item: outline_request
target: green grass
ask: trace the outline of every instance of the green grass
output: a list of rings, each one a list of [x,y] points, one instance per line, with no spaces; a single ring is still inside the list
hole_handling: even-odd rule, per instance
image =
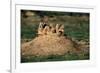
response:
[[[21,63],[23,63],[28,62],[26,63],[35,62],[41,62],[54,61],[65,61],[78,60],[89,60],[89,54],[88,53],[84,54],[80,54],[80,55],[73,53],[71,54],[67,54],[59,56],[60,55],[56,55],[44,56],[31,56],[21,57]]]
[[[27,39],[25,38],[30,39],[36,37],[37,33],[37,28],[39,27],[35,24],[31,25],[23,25],[25,24],[21,25],[21,38],[23,39]]]

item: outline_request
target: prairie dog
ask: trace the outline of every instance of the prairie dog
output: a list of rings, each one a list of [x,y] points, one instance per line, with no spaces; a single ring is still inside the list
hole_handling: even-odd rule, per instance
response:
[[[59,29],[57,34],[60,35],[64,35],[64,25],[61,25]]]
[[[60,25],[61,24],[56,24],[56,33],[60,32],[58,31],[60,26]]]
[[[43,34],[47,35],[48,33],[49,35],[50,28],[49,30],[49,26],[45,26],[45,28],[43,30]]]
[[[46,28],[47,24],[44,22],[40,22],[38,30],[38,33],[39,35],[44,34],[43,32],[44,28],[46,30],[45,26]]]
[[[38,34],[41,35],[43,30],[43,24],[40,22],[38,29]]]

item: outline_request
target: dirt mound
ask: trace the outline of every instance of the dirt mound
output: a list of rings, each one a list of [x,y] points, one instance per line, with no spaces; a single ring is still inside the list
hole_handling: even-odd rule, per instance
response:
[[[52,35],[42,35],[44,36],[39,36],[32,40],[32,41],[22,44],[21,48],[22,52],[22,56],[29,56],[27,55],[36,56],[41,56],[56,55],[63,55],[70,52],[74,52],[78,49],[75,47],[75,45],[71,40],[66,38],[67,37],[61,36],[60,37],[55,35],[56,36]]]
[[[24,56],[42,56],[57,55],[63,55],[67,53],[71,53],[75,52],[75,53],[79,51],[80,50],[78,45],[70,39],[64,36],[64,25],[57,24],[55,27],[51,25],[47,25],[47,23],[40,23],[38,30],[38,36],[33,39],[32,41],[25,43],[21,45],[21,55]]]

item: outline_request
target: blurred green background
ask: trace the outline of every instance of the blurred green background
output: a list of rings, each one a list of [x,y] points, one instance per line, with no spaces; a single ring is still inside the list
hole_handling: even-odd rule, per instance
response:
[[[64,30],[65,30],[64,34],[77,40],[89,40],[89,13],[78,13],[72,12],[74,13],[70,12],[55,12],[45,11],[41,11],[25,10],[21,10],[21,38],[24,39],[31,39],[37,36],[37,30],[39,23],[44,16],[48,16],[49,20],[49,22],[55,24],[59,23],[60,24],[64,24],[65,28]]]

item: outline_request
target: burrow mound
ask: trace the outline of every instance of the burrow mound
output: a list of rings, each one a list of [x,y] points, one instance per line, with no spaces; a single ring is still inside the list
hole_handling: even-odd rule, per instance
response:
[[[72,40],[68,39],[64,36],[60,36],[59,38],[59,36],[49,35],[42,35],[44,36],[39,36],[33,39],[32,41],[25,43],[21,45],[21,55],[24,56],[30,56],[28,55],[33,56],[42,56],[57,55],[63,55],[70,52],[75,52],[80,49],[76,48],[76,44],[75,43],[74,44]]]

